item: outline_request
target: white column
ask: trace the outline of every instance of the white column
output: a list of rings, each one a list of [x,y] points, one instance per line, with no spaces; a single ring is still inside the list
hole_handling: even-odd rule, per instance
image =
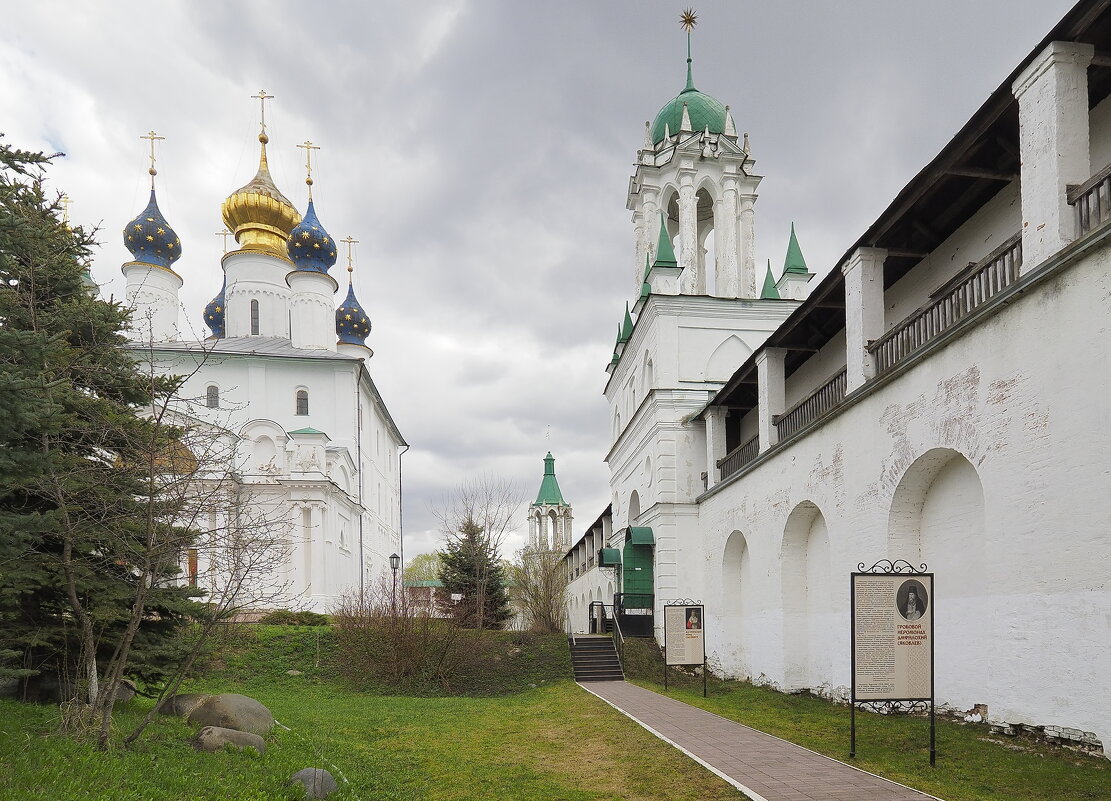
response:
[[[644,280],[646,260],[650,260],[654,255],[653,251],[658,237],[660,224],[658,200],[659,190],[655,187],[641,187],[641,202],[634,216],[637,236],[634,269],[634,291],[638,296]]]
[[[887,254],[886,250],[873,248],[859,248],[842,267],[845,283],[846,315],[846,336],[847,392],[852,392],[875,375],[875,364],[873,355],[867,349],[868,344],[882,336],[884,329],[884,276],[883,265]]]
[[[1089,125],[1087,69],[1094,55],[1093,44],[1054,42],[1047,46],[1013,83],[1012,91],[1018,101],[1020,134],[1023,272],[1035,267],[1076,238],[1077,234],[1073,209],[1066,202],[1067,185],[1085,183],[1091,176],[1089,145]]]
[[[778,442],[778,431],[772,420],[784,411],[785,385],[784,360],[787,351],[779,348],[764,348],[757,355],[756,359],[758,383],[758,401],[759,447],[761,453]]]
[[[314,503],[308,505],[310,513],[310,547],[312,551],[311,561],[312,571],[312,595],[322,595],[326,593],[326,549],[322,509],[319,504]]]
[[[714,406],[707,411],[705,423],[706,427],[707,490],[720,481],[720,471],[716,463],[726,455],[726,424],[727,410],[723,407]]]
[[[738,236],[738,199],[736,177],[725,175],[722,186],[722,196],[715,219],[715,248],[717,256],[717,270],[715,278],[715,296],[725,298],[734,298],[741,297],[740,286]]]
[[[756,286],[755,255],[754,206],[757,196],[753,194],[745,193],[739,196],[738,228],[739,232],[739,285],[740,297],[747,298],[754,298],[758,297]]]
[[[697,212],[693,170],[681,170],[680,175],[679,206],[679,239],[680,251],[678,255],[679,266],[682,270],[680,281],[680,294],[692,295],[698,292],[699,278],[698,269]]]

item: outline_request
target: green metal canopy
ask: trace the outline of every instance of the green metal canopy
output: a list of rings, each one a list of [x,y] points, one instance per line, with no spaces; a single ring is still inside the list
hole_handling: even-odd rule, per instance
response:
[[[628,532],[629,541],[635,545],[653,545],[655,544],[653,531],[651,527],[629,527]]]
[[[621,565],[621,550],[614,548],[601,548],[599,554],[599,567],[616,567]]]
[[[681,129],[683,112],[683,106],[687,105],[687,112],[690,122],[690,131],[701,132],[707,129],[712,133],[724,133],[726,124],[726,107],[715,98],[696,89],[693,83],[690,57],[688,52],[687,67],[687,81],[684,90],[671,100],[658,112],[651,128],[651,136],[654,144],[659,144],[668,132],[673,135]]]

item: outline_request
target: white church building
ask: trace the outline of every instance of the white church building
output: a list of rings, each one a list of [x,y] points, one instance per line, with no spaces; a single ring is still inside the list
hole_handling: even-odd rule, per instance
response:
[[[157,206],[153,184],[149,206],[124,229],[124,240],[134,259],[123,265],[133,323],[134,351],[163,374],[189,376],[179,394],[181,419],[210,427],[234,447],[232,474],[253,505],[270,507],[280,518],[285,555],[268,580],[280,597],[268,596],[268,605],[327,611],[342,593],[374,585],[390,573],[389,555],[401,552],[401,455],[407,446],[374,383],[368,364],[373,352],[365,343],[372,325],[354,290],[348,253],[348,286],[337,300],[338,281],[328,272],[337,262],[338,244],[318,220],[311,195],[311,170],[305,215],[278,190],[269,172],[266,149],[269,140],[263,125],[257,174],[223,202],[222,217],[238,246],[222,256],[223,284],[203,314],[212,335],[200,342],[183,337],[178,292],[184,281],[176,263],[183,247]],[[207,571],[203,529],[197,550],[189,554],[183,567],[189,581]],[[199,528],[224,529],[235,508],[215,505]]]
[[[729,108],[694,88],[689,61],[686,88],[660,110],[637,154],[627,202],[634,219],[633,311],[622,326],[606,383],[613,433],[608,454],[612,503],[566,550],[571,627],[586,632],[589,602],[601,601],[662,639],[662,602],[685,597],[704,602],[708,664],[719,675],[847,699],[850,680],[849,573],[882,560],[902,559],[935,573],[936,700],[954,711],[985,704],[990,722],[1071,727],[1090,745],[1111,743],[1111,457],[1111,3],[1083,0],[1044,38],[941,151],[855,240],[823,279],[811,280],[794,236],[781,278],[758,285],[753,253],[756,191],[762,180]],[[715,233],[712,265],[704,247],[710,230]]]

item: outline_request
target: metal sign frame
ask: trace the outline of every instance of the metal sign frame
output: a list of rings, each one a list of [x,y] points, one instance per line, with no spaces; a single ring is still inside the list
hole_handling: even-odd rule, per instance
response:
[[[679,607],[688,608],[698,607],[699,611],[699,619],[701,623],[702,657],[701,663],[703,683],[703,697],[707,697],[707,675],[705,641],[705,605],[699,600],[682,598],[680,599],[670,599],[663,602],[664,641],[663,646],[663,664],[664,686],[665,692],[668,688],[668,670],[670,666],[667,659],[668,623],[667,609]]]
[[[856,758],[856,712],[857,706],[882,714],[920,712],[929,711],[930,731],[929,739],[930,765],[935,766],[936,756],[935,657],[934,652],[934,615],[932,611],[929,617],[929,697],[915,698],[857,699],[856,597],[856,580],[862,576],[887,575],[904,577],[908,580],[921,577],[929,580],[931,598],[927,600],[932,609],[936,599],[936,588],[933,581],[935,575],[928,571],[925,562],[916,568],[906,560],[881,560],[866,569],[865,562],[858,563],[857,571],[850,574],[851,684],[850,717],[850,758]]]

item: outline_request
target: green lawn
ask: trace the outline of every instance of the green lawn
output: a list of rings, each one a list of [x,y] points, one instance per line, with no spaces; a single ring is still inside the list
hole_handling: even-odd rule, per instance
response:
[[[850,709],[846,706],[807,696],[790,695],[742,682],[709,681],[709,698],[701,697],[701,680],[672,673],[670,696],[939,797],[951,801],[1111,801],[1111,761],[1052,746],[1041,746],[1028,740],[991,735],[987,725],[962,724],[940,717],[937,723],[937,765],[931,769],[928,760],[928,719],[920,717],[886,716],[857,711],[857,759],[849,760]],[[662,693],[662,662],[645,642],[630,641],[626,654],[637,684]]]
[[[580,801],[608,799],[693,801],[744,798],[737,791],[566,679],[539,679],[537,688],[499,697],[424,697],[376,695],[343,688],[329,677],[325,659],[316,659],[315,632],[263,630],[253,646],[225,647],[214,663],[218,672],[192,684],[186,690],[243,692],[263,702],[290,731],[275,727],[263,757],[249,752],[197,753],[186,742],[192,731],[180,720],[163,717],[135,747],[102,754],[87,745],[53,733],[56,709],[0,701],[0,799],[130,801],[295,799],[297,795],[281,785],[296,770],[310,766],[336,767],[351,782],[331,797],[337,801],[464,800]],[[117,711],[117,730],[122,733],[149,707],[149,701],[137,698]],[[543,671],[526,663],[522,676],[537,678]]]

